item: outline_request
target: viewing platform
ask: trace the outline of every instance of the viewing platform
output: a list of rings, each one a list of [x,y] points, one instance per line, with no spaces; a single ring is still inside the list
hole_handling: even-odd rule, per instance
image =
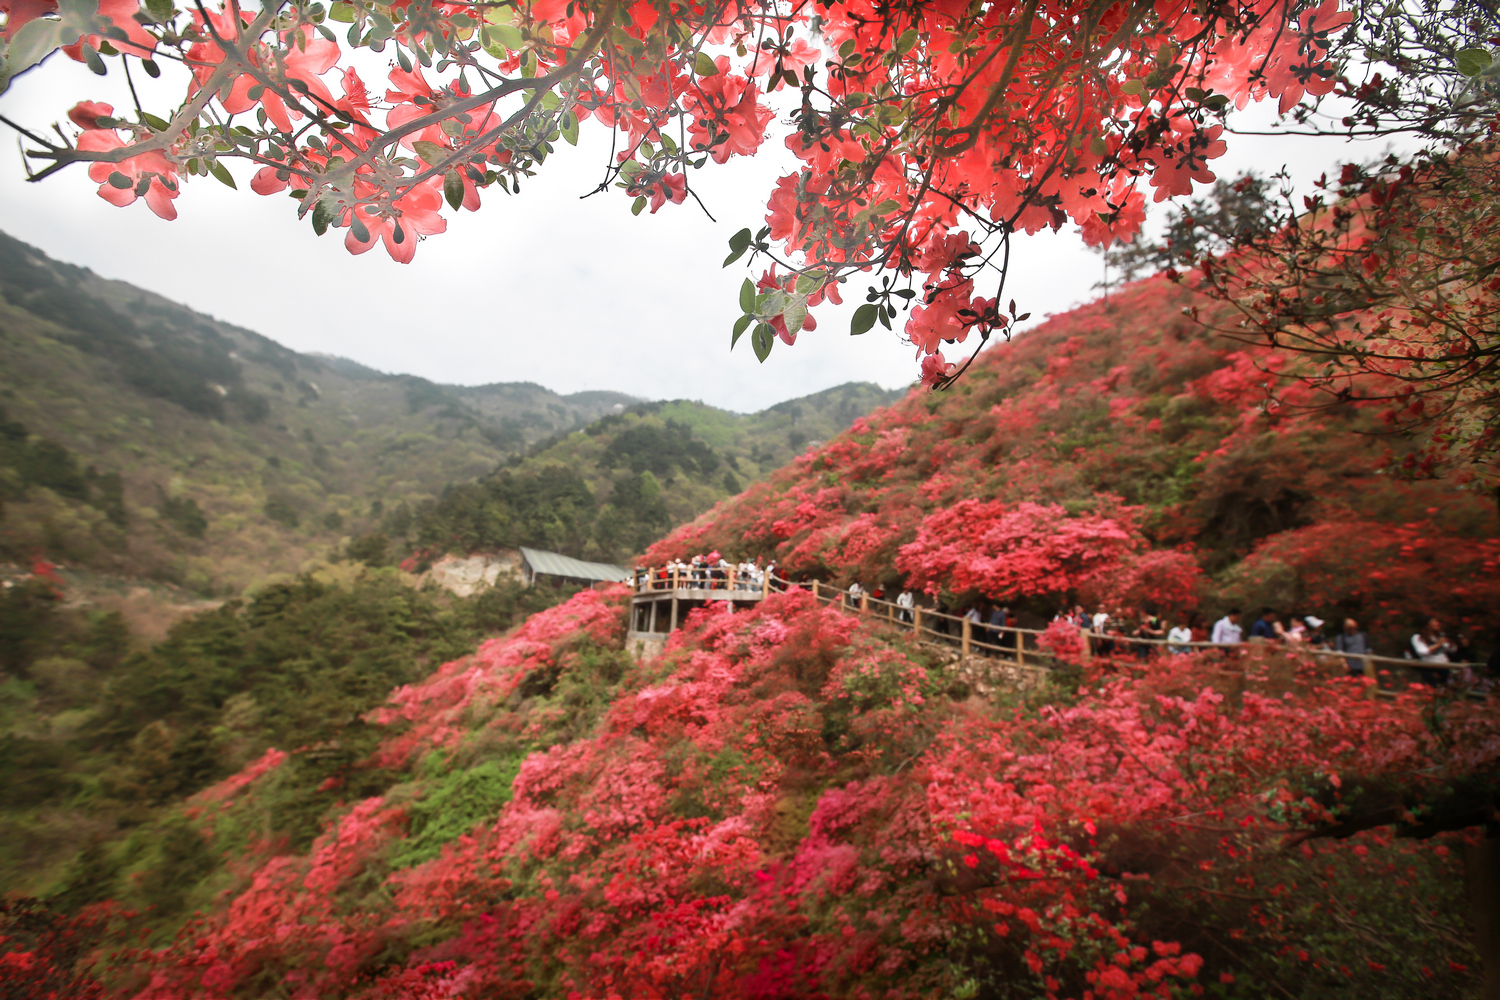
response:
[[[763,572],[748,576],[734,567],[638,568],[632,578],[634,589],[631,623],[626,640],[633,645],[657,645],[684,620],[690,611],[713,602],[728,602],[736,607],[749,607],[764,599],[770,591],[771,577]]]

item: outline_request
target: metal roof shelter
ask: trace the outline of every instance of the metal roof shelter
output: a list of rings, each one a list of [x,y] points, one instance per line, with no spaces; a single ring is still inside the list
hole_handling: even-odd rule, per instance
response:
[[[600,582],[621,582],[631,578],[631,571],[614,565],[583,561],[556,553],[521,546],[520,551],[522,558],[522,572],[524,580],[528,586],[535,584],[537,576],[542,575],[589,584]]]

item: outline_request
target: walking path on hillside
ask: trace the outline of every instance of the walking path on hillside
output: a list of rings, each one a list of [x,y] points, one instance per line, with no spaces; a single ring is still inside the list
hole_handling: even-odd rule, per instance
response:
[[[908,609],[862,592],[856,599],[844,591],[815,579],[801,584],[769,573],[743,574],[735,568],[704,567],[687,570],[658,568],[638,569],[633,579],[638,611],[632,618],[634,634],[662,634],[675,630],[681,620],[676,607],[681,600],[694,607],[715,601],[754,604],[774,591],[808,589],[819,603],[878,620],[892,628],[913,633],[920,643],[956,651],[964,662],[976,656],[1004,663],[1008,667],[1034,674],[1049,674],[1055,667],[1055,657],[1039,642],[1046,630],[976,623],[967,618],[917,606]],[[1309,653],[1341,666],[1357,664],[1361,673],[1380,684],[1382,693],[1409,686],[1419,670],[1445,669],[1451,676],[1480,664],[1434,664],[1385,656],[1306,649]],[[1100,655],[1134,655],[1143,659],[1171,650],[1218,650],[1228,656],[1250,645],[1114,636],[1080,629],[1083,660]],[[642,614],[642,600],[672,599],[670,621]]]

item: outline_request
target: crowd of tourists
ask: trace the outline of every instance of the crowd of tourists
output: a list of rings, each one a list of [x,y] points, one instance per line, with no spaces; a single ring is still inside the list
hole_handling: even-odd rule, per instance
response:
[[[1370,639],[1355,618],[1345,618],[1337,628],[1313,614],[1291,615],[1285,621],[1275,609],[1265,608],[1246,626],[1240,608],[1232,608],[1208,628],[1195,616],[1180,614],[1164,617],[1145,609],[1133,615],[1100,607],[1091,614],[1081,604],[1059,610],[1052,621],[1066,621],[1093,637],[1093,650],[1100,655],[1132,655],[1143,660],[1164,651],[1176,654],[1205,646],[1231,647],[1252,641],[1343,655],[1351,677],[1365,674],[1367,656],[1376,655]],[[654,569],[636,568],[637,589],[665,589],[673,579],[694,589],[760,591],[770,577],[772,589],[782,589],[774,561],[763,567],[758,561],[730,562],[715,551],[686,560],[677,559]],[[1458,672],[1453,666],[1477,663],[1470,632],[1460,631],[1449,637],[1438,618],[1429,618],[1408,640],[1402,658],[1412,660],[1421,682],[1433,686],[1448,684]],[[998,603],[978,603],[954,617],[968,622],[972,642],[1005,648],[1016,643],[1018,624],[1009,606]],[[837,595],[840,602],[858,608],[866,597],[876,602],[891,601],[897,621],[912,625],[917,604],[915,594],[907,588],[892,599],[879,585],[868,591],[857,580]],[[1500,679],[1500,647],[1500,643],[1482,672]],[[948,633],[947,618],[940,615],[928,626],[935,632]]]
[[[1248,638],[1343,654],[1351,676],[1365,673],[1365,656],[1375,655],[1369,637],[1355,618],[1345,618],[1340,627],[1325,635],[1323,620],[1314,616],[1293,616],[1284,624],[1275,609],[1264,607],[1250,626]],[[1436,686],[1448,683],[1454,674],[1453,665],[1477,663],[1469,631],[1460,631],[1449,637],[1439,619],[1430,616],[1407,640],[1401,657],[1427,665],[1415,668],[1423,683]],[[1210,642],[1230,644],[1243,641],[1244,629],[1240,620],[1240,610],[1231,610],[1213,626]],[[1485,669],[1492,676],[1500,672],[1500,646]]]
[[[763,568],[758,561],[728,562],[717,550],[709,553],[695,556],[688,560],[675,559],[653,569],[637,566],[635,572],[637,590],[667,589],[675,579],[677,585],[703,590],[729,590],[752,591],[761,590],[768,575],[775,576],[775,561]]]

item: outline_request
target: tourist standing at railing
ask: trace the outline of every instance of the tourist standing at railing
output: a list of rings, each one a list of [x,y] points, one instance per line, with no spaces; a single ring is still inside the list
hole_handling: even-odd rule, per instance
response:
[[[847,591],[848,601],[848,605],[851,610],[857,610],[860,605],[860,600],[864,593],[864,591],[860,583],[856,580],[850,584]]]
[[[1455,634],[1454,639],[1455,650],[1452,655],[1453,662],[1458,663],[1476,662],[1477,658],[1469,637],[1470,633],[1466,630]]]
[[[1263,608],[1261,615],[1251,627],[1250,639],[1260,639],[1266,641],[1277,641],[1285,638],[1285,632],[1278,619],[1277,613],[1272,608]]]
[[[1175,618],[1175,625],[1168,631],[1167,638],[1169,642],[1168,649],[1172,654],[1183,654],[1191,652],[1191,646],[1186,644],[1192,642],[1192,630],[1186,623],[1183,617],[1180,615]]]
[[[898,621],[909,624],[914,622],[913,610],[915,603],[914,594],[907,588],[901,592],[896,601],[898,609]]]
[[[1005,636],[1005,631],[1009,626],[1009,607],[996,606],[990,613],[988,620],[989,629],[987,640],[992,645],[1003,645],[1003,640]]]
[[[1451,656],[1456,650],[1456,645],[1443,633],[1440,621],[1431,617],[1423,630],[1413,635],[1410,641],[1411,649],[1420,661],[1427,664],[1446,665],[1452,662]],[[1448,669],[1430,668],[1418,668],[1422,683],[1435,687],[1445,685],[1450,677]]]
[[[976,604],[967,609],[961,618],[969,623],[969,632],[971,639],[977,634],[982,642],[984,630],[983,625],[982,605]]]
[[[1111,631],[1111,619],[1108,611],[1102,605],[1091,619],[1092,631],[1100,638],[1095,650],[1098,654],[1107,656],[1113,653],[1115,646],[1113,639],[1109,638]]]
[[[1242,631],[1239,621],[1240,612],[1238,608],[1231,608],[1226,615],[1214,624],[1210,638],[1211,642],[1224,645],[1241,643],[1242,639]]]
[[[1347,669],[1350,676],[1361,676],[1365,673],[1363,657],[1372,653],[1367,635],[1359,629],[1358,622],[1353,618],[1346,618],[1343,623],[1343,628],[1334,638],[1332,645],[1334,651],[1345,654]]]
[[[1318,649],[1327,649],[1327,640],[1323,630],[1324,620],[1312,615],[1308,615],[1303,618],[1306,628],[1303,641],[1309,648]]]
[[[1159,618],[1148,610],[1142,610],[1140,620],[1134,634],[1137,639],[1152,640],[1159,640],[1164,636],[1166,631]],[[1139,659],[1147,659],[1154,651],[1154,642],[1149,641],[1136,643],[1136,654]]]

